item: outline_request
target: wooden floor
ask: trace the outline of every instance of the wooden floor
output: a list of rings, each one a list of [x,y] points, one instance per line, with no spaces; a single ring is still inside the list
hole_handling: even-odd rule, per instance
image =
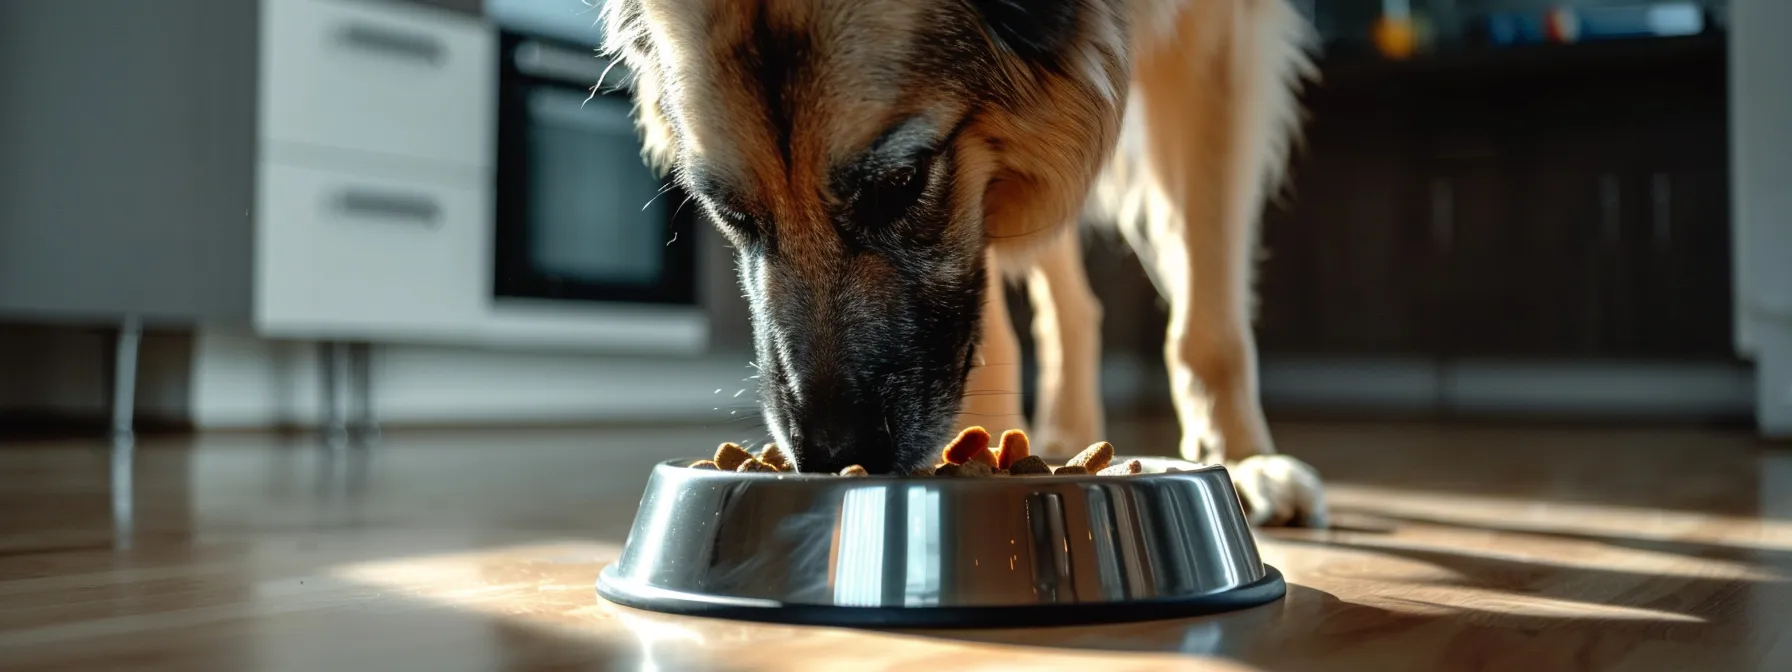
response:
[[[593,577],[618,551],[651,462],[701,452],[728,436],[727,429],[400,433],[371,450],[335,454],[298,439],[231,436],[148,441],[123,457],[96,443],[0,444],[0,669],[396,670],[585,669],[1060,669],[1665,670],[1792,670],[1792,450],[1764,447],[1739,434],[1690,430],[1600,430],[1296,424],[1278,427],[1283,449],[1307,458],[1329,477],[1341,530],[1262,532],[1265,555],[1290,581],[1288,598],[1265,607],[1218,617],[1105,627],[954,632],[881,632],[768,626],[663,616],[616,607],[594,596]],[[1173,446],[1169,426],[1133,422],[1115,429],[1121,446]]]

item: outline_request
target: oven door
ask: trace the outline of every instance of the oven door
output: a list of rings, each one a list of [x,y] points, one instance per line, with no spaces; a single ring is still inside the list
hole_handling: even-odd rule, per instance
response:
[[[592,89],[605,75],[606,64],[588,49],[506,33],[501,40],[499,132],[494,287],[496,298],[683,306],[696,305],[696,266],[692,233],[698,210],[680,189],[645,166],[628,93],[625,76],[611,70],[604,88]]]

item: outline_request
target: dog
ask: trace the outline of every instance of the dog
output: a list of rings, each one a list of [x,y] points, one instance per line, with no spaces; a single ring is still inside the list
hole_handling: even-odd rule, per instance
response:
[[[607,0],[600,12],[603,52],[631,74],[645,158],[688,191],[730,242],[748,301],[765,424],[802,471],[835,471],[856,463],[875,473],[905,474],[931,464],[942,444],[963,426],[1021,427],[1019,349],[1001,290],[1011,282],[1024,283],[1034,307],[1040,382],[1033,434],[1042,454],[1059,457],[1097,440],[1105,430],[1098,380],[1100,308],[1085,278],[1079,239],[1085,220],[1119,228],[1169,306],[1165,357],[1186,460],[1228,464],[1250,523],[1325,526],[1327,516],[1321,479],[1308,464],[1276,451],[1259,403],[1251,286],[1259,212],[1281,178],[1299,127],[1298,87],[1311,77],[1311,25],[1281,0]]]

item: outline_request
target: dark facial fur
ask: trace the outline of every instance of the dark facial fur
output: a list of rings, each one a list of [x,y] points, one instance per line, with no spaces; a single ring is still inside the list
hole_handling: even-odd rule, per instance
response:
[[[955,218],[954,153],[926,148],[886,158],[870,156],[839,170],[817,224],[783,225],[738,201],[724,188],[702,188],[736,249],[741,282],[751,303],[762,404],[771,433],[784,445],[791,446],[801,470],[831,472],[856,463],[877,474],[925,463],[954,418],[978,323],[960,316],[978,314],[984,284],[981,227]]]
[[[1013,170],[1005,147],[1031,132],[1046,134],[1029,140],[1048,151],[1060,139],[1071,159],[1018,162],[1060,167],[1055,173],[1093,173],[1104,141],[1112,139],[1102,120],[1052,119],[1088,107],[1093,85],[1059,92],[1082,5],[1071,0],[1019,3],[1002,0],[915,0],[908,2],[753,2],[749,0],[612,0],[605,12],[610,44],[637,72],[643,129],[653,158],[673,169],[734,245],[742,285],[750,302],[764,417],[774,439],[791,450],[802,471],[834,471],[856,463],[875,473],[905,472],[931,462],[953,430],[979,334],[987,243],[1038,221],[1050,229],[1069,215],[1015,204],[1062,187],[1063,176]],[[1033,103],[1042,122],[1022,121],[1018,110]],[[1012,202],[990,203],[992,191]]]

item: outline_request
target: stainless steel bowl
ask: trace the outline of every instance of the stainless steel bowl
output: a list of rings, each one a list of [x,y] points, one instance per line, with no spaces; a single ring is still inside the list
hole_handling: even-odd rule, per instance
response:
[[[890,627],[1020,626],[1140,620],[1196,615],[1254,606],[1281,598],[1287,590],[1279,572],[1263,563],[1227,470],[1219,466],[1200,467],[1174,459],[1140,458],[1148,473],[1132,476],[1047,476],[972,478],[841,477],[825,475],[720,472],[689,469],[690,459],[661,462],[653,471],[621,557],[601,572],[596,590],[614,603],[655,611],[777,622]],[[1189,470],[1164,473],[1166,466]]]

